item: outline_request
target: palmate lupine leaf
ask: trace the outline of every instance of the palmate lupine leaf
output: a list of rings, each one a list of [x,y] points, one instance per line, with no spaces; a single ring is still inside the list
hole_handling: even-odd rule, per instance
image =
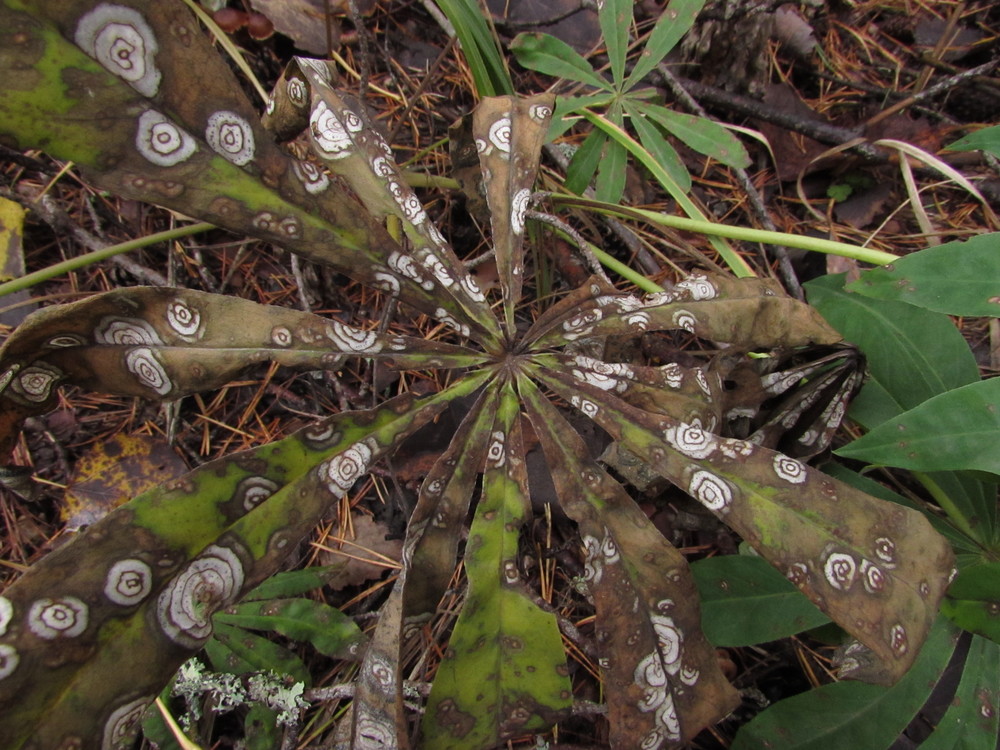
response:
[[[287,439],[210,463],[119,508],[68,545],[47,556],[0,596],[2,618],[0,704],[5,706],[5,740],[8,747],[57,747],[72,740],[90,746],[126,747],[135,721],[180,663],[202,647],[211,633],[210,616],[275,572],[283,559],[338,497],[342,497],[377,458],[438,413],[449,400],[471,394],[483,383],[486,372],[421,401],[404,395],[368,412],[349,412],[322,420]]]
[[[540,380],[593,419],[614,438],[708,508],[739,534],[865,647],[852,650],[842,661],[843,675],[890,685],[908,670],[930,628],[948,580],[946,572],[954,564],[951,549],[919,513],[871,497],[781,454],[745,441],[716,437],[700,426],[636,410],[611,394],[629,388],[631,367],[609,363],[595,370],[569,373],[549,369],[538,373]]]
[[[487,332],[499,330],[483,297],[459,265],[447,270],[434,253],[419,246],[411,256],[365,206],[367,200],[383,205],[383,191],[362,191],[354,198],[313,162],[298,162],[279,149],[263,127],[232,74],[202,34],[189,10],[178,1],[111,4],[88,1],[24,3],[8,0],[0,5],[0,23],[11,39],[0,57],[3,95],[0,99],[0,133],[20,148],[41,147],[53,156],[74,161],[93,183],[116,194],[163,205],[222,227],[271,241],[395,295],[468,335],[494,338]],[[317,142],[344,156],[360,148],[347,135],[349,125],[360,118],[316,104],[310,116],[317,122]],[[412,193],[402,191],[392,196],[428,233],[426,217]],[[366,144],[379,149],[365,154],[367,161],[390,160],[375,132]],[[316,64],[317,76],[330,75],[325,64]]]
[[[422,484],[416,505],[410,519],[403,548],[402,567],[388,602],[382,607],[377,628],[365,657],[352,705],[352,721],[343,723],[343,744],[348,744],[352,736],[359,741],[380,741],[385,748],[408,748],[407,724],[402,698],[400,669],[407,650],[415,647],[422,627],[428,624],[452,576],[460,540],[455,532],[464,522],[485,460],[491,430],[498,405],[496,388],[487,386],[467,412],[448,447],[435,463]]]
[[[489,175],[484,184],[491,219],[492,241],[504,302],[504,318],[508,336],[515,334],[514,307],[520,299],[524,273],[523,252],[525,214],[529,206],[547,126],[552,114],[554,96],[540,95],[525,99],[505,97],[485,100],[473,111],[471,130],[483,175]]]
[[[497,416],[489,434],[482,493],[470,531],[464,559],[468,583],[466,600],[437,673],[421,727],[428,748],[488,748],[529,731],[547,730],[572,704],[571,686],[555,616],[536,605],[524,590],[519,567],[519,531],[530,515],[527,474],[518,398],[511,383],[503,385]]]
[[[528,406],[530,420],[542,444],[562,508],[578,523],[586,552],[586,579],[597,609],[596,640],[605,681],[612,746],[623,748],[655,747],[691,740],[703,727],[721,719],[739,702],[736,694],[719,669],[714,650],[702,635],[695,586],[684,557],[659,534],[647,517],[617,482],[591,459],[579,435],[526,377],[519,383],[521,397]]]
[[[500,332],[495,317],[483,308],[485,297],[434,224],[429,220],[417,195],[408,185],[393,159],[392,152],[355,98],[339,93],[331,85],[335,75],[333,63],[294,57],[275,88],[264,125],[281,133],[307,132],[312,150],[333,173],[343,178],[363,201],[367,210],[380,219],[392,216],[399,221],[412,250],[408,256],[400,249],[389,256],[387,265],[429,291],[437,283],[438,298],[455,300],[436,312],[437,316],[462,334],[489,343],[498,339]],[[466,313],[460,320],[451,314],[455,303]]]
[[[15,418],[46,412],[55,406],[58,386],[65,382],[101,392],[155,399],[176,399],[188,394],[221,387],[249,365],[265,361],[317,370],[337,368],[347,355],[369,356],[399,367],[469,367],[483,362],[483,356],[457,346],[365,330],[297,310],[265,305],[233,297],[181,289],[138,287],[103,293],[78,302],[41,310],[28,317],[0,350],[0,401],[5,419],[0,428],[0,448],[10,449],[19,427]]]

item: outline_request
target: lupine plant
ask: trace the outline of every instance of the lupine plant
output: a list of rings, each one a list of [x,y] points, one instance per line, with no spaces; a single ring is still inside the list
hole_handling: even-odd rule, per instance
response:
[[[553,104],[550,96],[485,98],[470,117],[468,150],[479,159],[500,285],[488,294],[480,289],[429,217],[359,102],[336,89],[329,64],[297,57],[286,69],[261,121],[183,3],[2,0],[0,136],[20,149],[37,148],[75,163],[90,183],[125,197],[153,202],[241,234],[263,238],[360,281],[450,329],[442,340],[396,335],[333,318],[180,288],[126,288],[43,310],[26,320],[0,350],[0,447],[9,452],[24,419],[53,408],[62,384],[162,401],[222,386],[248,365],[269,361],[288,367],[335,370],[348,356],[371,359],[399,368],[445,372],[440,390],[422,397],[400,392],[368,410],[333,413],[281,440],[216,460],[132,500],[32,567],[0,596],[0,697],[3,748],[131,747],[140,716],[180,665],[209,642],[213,616],[277,571],[311,529],[380,460],[444,410],[461,406],[459,428],[424,479],[407,528],[400,571],[362,656],[350,706],[335,732],[345,747],[409,747],[415,724],[402,695],[408,645],[419,644],[461,557],[464,567],[464,601],[437,669],[418,732],[423,747],[485,748],[553,726],[570,713],[575,697],[557,616],[521,573],[519,544],[532,510],[527,468],[528,434],[537,441],[559,500],[577,535],[613,747],[656,748],[681,744],[729,712],[738,701],[701,629],[696,590],[683,555],[662,537],[623,486],[592,455],[578,428],[585,419],[718,516],[851,635],[841,660],[842,675],[891,685],[911,667],[930,629],[952,569],[952,551],[920,513],[872,497],[805,464],[843,415],[843,402],[807,403],[791,411],[815,419],[795,435],[796,458],[776,451],[775,424],[764,425],[746,440],[720,435],[753,405],[733,402],[722,380],[747,348],[776,354],[814,345],[833,347],[841,338],[815,312],[766,281],[693,275],[661,293],[639,297],[596,277],[548,306],[521,304],[531,270],[524,253],[528,207]],[[672,329],[730,345],[725,365],[653,365],[611,353],[606,340]],[[787,394],[804,375],[819,383],[832,371],[823,359],[814,366],[756,371],[759,400]],[[313,158],[298,161],[276,143],[304,130]]]

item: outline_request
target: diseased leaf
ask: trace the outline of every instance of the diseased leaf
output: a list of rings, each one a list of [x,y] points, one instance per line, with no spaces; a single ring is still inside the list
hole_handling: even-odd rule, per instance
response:
[[[163,439],[146,436],[117,434],[105,441],[93,444],[78,459],[66,491],[65,504],[61,511],[67,529],[73,531],[91,525],[122,503],[186,472],[187,466]]]
[[[976,470],[1000,474],[1000,379],[993,378],[963,386],[934,397],[880,425],[861,437],[836,451],[838,455],[871,463],[888,465],[917,471]]]
[[[145,14],[126,6],[80,2],[69,8],[53,0],[32,4],[30,12],[16,8],[13,2],[0,7],[0,19],[26,52],[0,60],[6,86],[0,101],[0,131],[21,148],[43,147],[53,156],[74,161],[96,185],[120,195],[163,205],[237,232],[268,240],[395,295],[462,331],[491,340],[499,330],[488,306],[460,267],[445,268],[437,252],[420,244],[410,256],[377,219],[377,207],[385,205],[385,190],[396,184],[392,196],[408,220],[407,229],[425,236],[435,234],[413,193],[395,179],[391,153],[374,131],[360,143],[351,137],[361,116],[347,108],[329,85],[326,64],[306,65],[323,83],[312,87],[317,150],[336,161],[338,156],[361,158],[371,173],[379,156],[389,168],[379,189],[361,189],[356,200],[313,163],[296,161],[280,150],[264,129],[235,78],[200,31],[191,13],[180,3],[167,0]],[[197,71],[199,97],[190,96],[190,71]],[[60,75],[62,69],[75,71],[68,84]],[[55,26],[74,30],[64,38]]]
[[[41,413],[55,406],[58,386],[68,382],[91,390],[156,399],[175,399],[189,394],[223,386],[249,365],[269,360],[288,366],[322,369],[336,368],[347,354],[378,358],[391,365],[433,367],[433,363],[463,367],[482,362],[482,356],[452,345],[378,333],[291,309],[268,306],[233,297],[162,287],[135,287],[100,294],[78,302],[44,309],[31,315],[0,349],[0,404],[11,419]],[[0,447],[10,447],[16,423],[0,434]]]
[[[616,382],[629,378],[629,366],[617,365],[599,380],[583,372],[570,375],[554,370],[538,373],[544,383],[592,418],[614,438],[712,511],[804,592],[822,610],[873,652],[867,661],[856,659],[844,669],[844,676],[892,685],[909,669],[931,625],[953,565],[953,552],[920,514],[871,497],[779,453],[739,440],[718,438],[697,425],[641,412],[612,397]]]
[[[572,692],[555,616],[539,607],[528,596],[518,568],[518,533],[530,510],[522,433],[520,426],[517,398],[509,385],[503,391],[487,448],[482,495],[470,530],[464,563],[469,583],[466,601],[453,631],[433,685],[422,726],[426,746],[433,748],[487,749],[524,732],[547,729],[565,713],[572,703]]]
[[[274,107],[265,124],[279,133],[296,133],[305,129],[313,151],[331,171],[345,180],[360,198],[368,212],[382,220],[392,215],[399,223],[413,250],[406,254],[401,248],[388,256],[386,263],[391,271],[415,281],[425,291],[435,290],[433,314],[463,335],[486,341],[495,340],[499,335],[498,323],[484,302],[484,296],[437,228],[429,219],[417,195],[408,185],[393,159],[391,148],[384,141],[362,105],[355,97],[337,92],[331,85],[334,75],[333,62],[294,58],[275,87]],[[396,294],[400,291],[383,272],[379,284]],[[533,181],[534,173],[531,169],[529,181]],[[509,140],[501,144],[511,148]]]
[[[525,215],[530,206],[532,189],[535,181],[541,151],[555,98],[547,94],[526,99],[507,97],[482,100],[471,115],[473,122],[472,129],[482,173],[489,176],[483,181],[490,211],[493,247],[504,300],[504,318],[508,335],[515,334],[514,307],[520,298],[524,273],[523,250]]]
[[[841,338],[813,309],[789,297],[775,292],[774,283],[753,279],[738,279],[693,275],[670,291],[647,295],[641,299],[634,295],[621,293],[594,280],[588,281],[589,299],[582,290],[576,305],[559,307],[562,317],[542,316],[525,336],[529,340],[537,339],[540,346],[557,346],[562,342],[616,334],[638,334],[648,331],[665,329],[684,330],[710,340],[757,347],[799,346],[810,343],[833,344]]]
[[[890,746],[923,705],[954,650],[955,640],[953,629],[939,621],[931,631],[925,647],[911,670],[893,687],[887,688],[850,682],[833,683],[784,700],[765,710],[739,731],[731,750],[754,750],[778,743],[788,750],[827,750],[832,747],[876,748]]]
[[[860,279],[846,287],[851,291],[873,298],[899,301],[930,310],[953,315],[999,317],[1000,313],[1000,256],[997,252],[1000,234],[995,233],[975,236],[965,241],[951,242],[910,254],[890,264],[864,272]]]
[[[691,569],[701,601],[705,636],[716,646],[747,646],[792,635],[827,623],[830,619],[821,612],[784,576],[762,559],[743,555],[730,555],[709,558],[692,563]]]
[[[14,707],[6,717],[5,730],[16,748],[31,740],[42,746],[57,746],[64,736],[99,738],[112,728],[125,729],[125,718],[149,703],[179,664],[203,645],[212,631],[209,616],[270,575],[327,508],[344,494],[379,455],[438,413],[448,399],[473,392],[482,378],[471,377],[454,389],[418,402],[406,395],[368,412],[349,412],[320,421],[281,441],[210,463],[117,509],[72,542],[47,556],[5,591],[2,601],[9,624],[0,641],[12,670],[0,684],[0,701]],[[72,647],[58,666],[45,666],[52,638],[72,637]],[[129,693],[107,675],[128,676]],[[44,619],[48,610],[61,613],[60,620]],[[45,681],[33,678],[44,668]]]
[[[0,282],[6,282],[24,276],[25,266],[22,242],[24,209],[18,204],[5,198],[0,198]],[[37,307],[37,303],[29,301],[31,296],[26,289],[4,295],[4,302],[7,309],[0,311],[0,324],[13,326],[20,324],[26,315]]]
[[[609,721],[612,747],[654,747],[686,741],[730,711],[738,700],[719,668],[714,652],[701,631],[694,583],[683,556],[659,534],[645,515],[617,483],[590,458],[580,437],[526,377],[519,384],[522,399],[530,406],[529,416],[540,440],[563,508],[579,525],[585,553],[585,579],[598,611],[596,636],[609,708]],[[601,400],[575,402],[588,417]]]
[[[1000,643],[1000,563],[992,562],[971,566],[960,572],[949,589],[941,607],[942,613],[962,628]]]

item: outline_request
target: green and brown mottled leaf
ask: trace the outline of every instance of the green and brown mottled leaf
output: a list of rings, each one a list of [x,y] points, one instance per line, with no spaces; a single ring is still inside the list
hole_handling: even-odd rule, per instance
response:
[[[40,147],[59,158],[72,159],[94,184],[118,194],[163,205],[237,232],[273,241],[297,253],[390,292],[466,334],[492,339],[497,325],[481,293],[458,265],[447,268],[435,254],[419,245],[411,256],[365,205],[385,204],[383,186],[368,186],[354,198],[317,164],[297,161],[279,149],[262,125],[232,74],[213,50],[184,4],[170,0],[156,3],[154,12],[144,3],[43,2],[27,5],[9,0],[0,6],[0,25],[7,35],[0,63],[5,82],[0,103],[0,133],[20,148]],[[319,153],[356,154],[358,159],[395,165],[375,134],[358,144],[347,137],[350,109],[332,109],[314,94],[310,118]],[[389,180],[400,189],[391,195],[425,236],[439,236],[406,184]],[[308,69],[329,77],[328,67],[318,62]],[[466,306],[456,303],[455,289]]]
[[[610,395],[604,381],[587,372],[571,373],[548,371],[539,374],[543,382],[591,417],[614,438],[722,519],[803,591],[811,600],[864,646],[842,665],[843,675],[890,685],[909,669],[930,629],[954,563],[952,551],[921,514],[867,495],[789,457],[746,441],[716,437],[701,426],[638,411]],[[618,370],[629,370],[627,365],[607,365]]]
[[[102,392],[156,399],[173,399],[225,385],[247,366],[264,361],[312,369],[334,369],[349,355],[372,357],[400,367],[468,367],[482,362],[482,356],[453,345],[379,333],[291,309],[265,305],[238,298],[180,289],[140,287],[108,292],[77,302],[34,312],[0,350],[0,403],[6,415],[28,416],[50,410],[56,403],[59,385],[67,383]],[[17,424],[8,425],[0,435],[0,448],[9,448],[16,436]]]
[[[703,728],[721,719],[738,704],[738,698],[718,667],[715,652],[702,633],[695,586],[684,557],[658,531],[618,483],[587,456],[587,447],[566,421],[528,380],[519,384],[535,431],[541,441],[562,508],[578,523],[585,553],[586,579],[598,613],[595,637],[607,693],[612,746],[623,748],[655,747],[689,741]]]
[[[734,279],[694,275],[675,286],[674,290],[647,295],[643,300],[631,294],[620,293],[593,279],[588,284],[590,294],[564,310],[563,315],[541,317],[526,337],[542,347],[614,334],[638,334],[653,330],[684,330],[709,340],[759,348],[799,346],[812,343],[831,344],[840,340],[840,336],[811,308],[777,291],[773,283],[756,279]]]
[[[107,732],[126,730],[182,661],[199,649],[211,633],[210,614],[232,603],[272,573],[330,505],[343,496],[373,461],[440,411],[445,402],[476,390],[482,378],[470,377],[453,389],[419,402],[406,395],[368,412],[349,412],[317,422],[284,440],[211,463],[126,504],[36,565],[0,596],[4,627],[0,640],[5,677],[0,683],[0,703],[10,706],[4,720],[10,747],[55,747],[73,738],[96,745]],[[129,674],[126,690],[108,674]]]
[[[547,730],[572,704],[571,686],[555,615],[540,608],[526,593],[519,569],[519,533],[530,512],[525,458],[517,398],[511,384],[503,388],[496,418],[488,437],[482,493],[470,531],[464,559],[469,591],[435,678],[422,726],[424,739],[428,748],[486,749],[526,732]]]

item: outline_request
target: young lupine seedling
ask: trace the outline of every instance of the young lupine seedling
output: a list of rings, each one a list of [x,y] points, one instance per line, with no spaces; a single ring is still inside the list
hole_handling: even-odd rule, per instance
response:
[[[731,167],[748,167],[750,158],[739,140],[722,126],[703,117],[677,112],[661,104],[656,90],[643,84],[645,78],[654,71],[692,26],[705,0],[673,0],[666,6],[648,36],[631,69],[627,68],[633,7],[633,0],[609,0],[599,4],[599,18],[612,80],[568,45],[554,36],[541,33],[522,33],[511,43],[511,51],[522,66],[555,77],[581,88],[584,92],[557,98],[552,135],[562,133],[583,117],[595,125],[571,158],[564,183],[567,189],[580,194],[594,181],[595,199],[614,205],[621,200],[626,182],[628,155],[634,156],[692,220],[706,218],[689,196],[691,177],[679,154],[664,135],[668,134],[694,150]],[[744,262],[723,239],[711,236],[710,241],[737,275],[751,275]]]
[[[584,418],[722,519],[857,641],[845,650],[842,672],[886,685],[905,675],[927,637],[952,567],[952,551],[921,514],[863,493],[763,444],[718,435],[730,417],[720,366],[649,365],[607,353],[606,339],[676,329],[741,349],[787,350],[841,339],[815,312],[764,281],[692,276],[669,290],[642,299],[595,278],[543,310],[518,307],[530,268],[524,261],[525,215],[554,101],[549,97],[483,99],[471,117],[472,144],[480,161],[500,284],[490,298],[480,290],[402,177],[387,147],[353,98],[336,91],[328,64],[296,57],[279,80],[263,124],[182,4],[4,1],[0,132],[8,142],[74,161],[91,184],[277,243],[378,289],[451,328],[449,341],[394,335],[303,312],[181,288],[124,288],[42,311],[28,319],[0,349],[0,447],[11,448],[23,419],[53,408],[61,384],[153,399],[173,399],[223,385],[246,366],[264,361],[313,370],[337,368],[345,357],[368,357],[399,368],[448,371],[447,386],[423,398],[404,392],[367,410],[330,414],[284,439],[213,461],[126,504],[35,565],[0,596],[0,702],[4,706],[4,748],[130,747],[142,713],[182,663],[210,642],[213,616],[275,573],[316,523],[380,459],[449,407],[461,423],[421,485],[405,537],[401,567],[361,661],[350,707],[336,728],[336,740],[357,748],[409,746],[413,721],[403,702],[404,656],[445,593],[460,555],[465,568],[464,599],[419,724],[422,747],[492,748],[511,738],[548,730],[570,712],[575,697],[556,616],[531,588],[519,565],[521,536],[532,512],[527,466],[528,432],[536,438],[560,504],[578,534],[613,747],[658,748],[681,744],[729,712],[738,700],[701,629],[696,590],[683,555],[663,538],[621,484],[593,457],[577,427]],[[757,378],[761,399],[781,395],[803,376],[794,369]],[[275,143],[304,129],[315,160],[296,161]],[[838,423],[841,409],[820,407],[809,446]],[[772,445],[777,439],[765,425],[754,438]],[[387,220],[402,228],[398,240],[385,229]],[[466,542],[460,528],[473,510]]]

